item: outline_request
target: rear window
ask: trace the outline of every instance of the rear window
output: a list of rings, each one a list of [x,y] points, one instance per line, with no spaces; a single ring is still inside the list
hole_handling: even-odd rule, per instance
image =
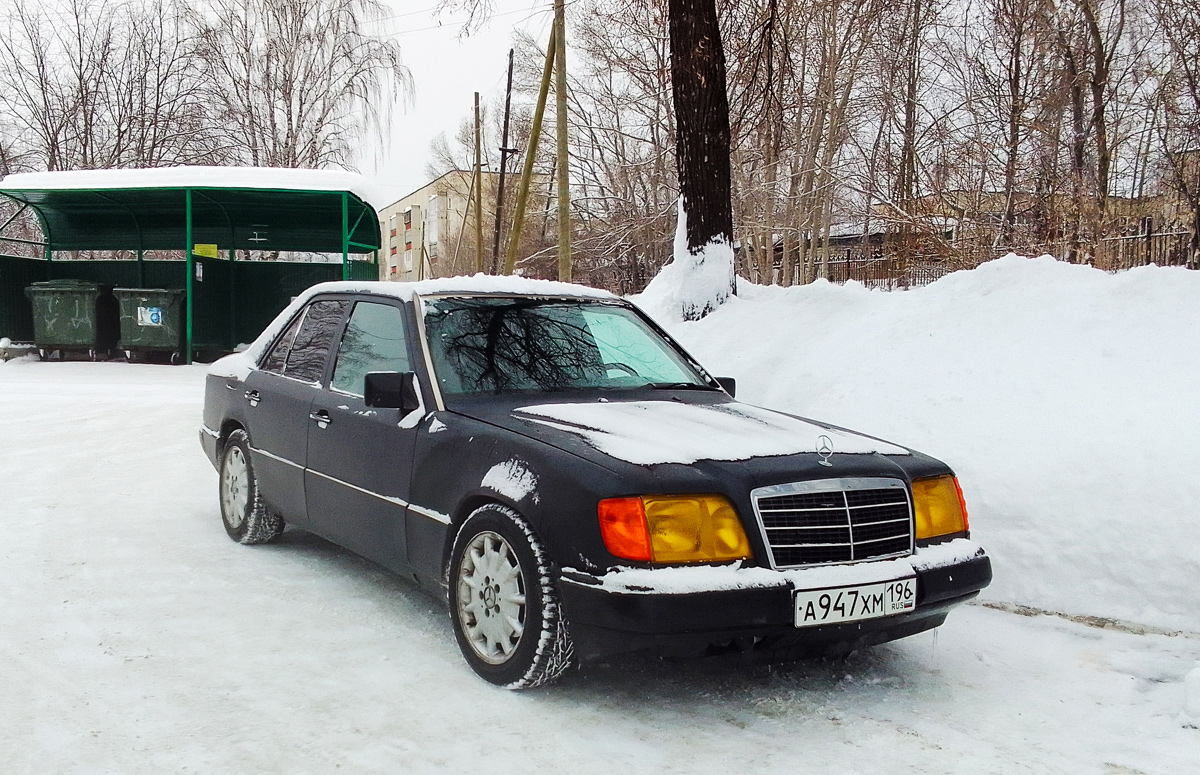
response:
[[[284,375],[302,381],[320,383],[324,375],[327,358],[348,304],[346,300],[320,300],[309,305],[287,355]]]

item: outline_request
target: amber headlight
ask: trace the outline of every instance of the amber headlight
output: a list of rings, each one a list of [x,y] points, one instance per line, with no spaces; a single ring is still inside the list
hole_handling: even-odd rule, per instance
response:
[[[613,555],[627,559],[660,563],[686,563],[724,561],[749,558],[751,554],[747,537],[737,513],[727,498],[717,495],[671,495],[607,499],[600,502],[598,512],[602,536],[606,546]]]
[[[966,533],[969,528],[966,508],[961,489],[955,477],[947,475],[931,478],[913,480],[912,485],[916,535],[917,540],[958,533]]]

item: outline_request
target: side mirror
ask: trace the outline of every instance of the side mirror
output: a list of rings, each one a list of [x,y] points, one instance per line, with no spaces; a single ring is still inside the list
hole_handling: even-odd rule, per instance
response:
[[[721,387],[723,389],[732,397],[736,397],[736,382],[735,378],[729,377],[717,377],[716,380]]]
[[[372,372],[365,375],[364,401],[368,407],[381,408],[396,408],[406,414],[420,407],[421,403],[417,392],[415,372]]]

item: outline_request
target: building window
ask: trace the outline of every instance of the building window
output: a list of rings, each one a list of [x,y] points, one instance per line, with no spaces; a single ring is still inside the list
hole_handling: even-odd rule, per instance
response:
[[[409,252],[412,248],[412,242],[408,240],[405,244],[405,250]]]
[[[391,255],[396,255],[397,253],[397,247],[392,245],[391,250]]]
[[[391,237],[395,237],[397,235],[397,231],[394,227],[390,231],[390,235]]]

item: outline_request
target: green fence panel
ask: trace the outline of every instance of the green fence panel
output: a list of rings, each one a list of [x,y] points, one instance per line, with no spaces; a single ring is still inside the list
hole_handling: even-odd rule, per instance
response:
[[[351,260],[349,264],[349,279],[363,281],[375,281],[379,280],[379,266],[374,262],[359,261]]]
[[[319,264],[311,263],[246,261],[235,263],[233,299],[235,305],[236,343],[251,343],[292,299],[314,284],[341,279],[341,263]]]
[[[232,350],[236,342],[232,342],[231,303],[231,283],[233,272],[228,260],[195,257],[194,261],[193,304],[193,348],[208,350]]]
[[[31,301],[25,296],[25,288],[33,283],[49,279],[47,262],[43,260],[0,255],[0,338],[7,337],[14,341],[29,342],[33,340],[34,332]]]

